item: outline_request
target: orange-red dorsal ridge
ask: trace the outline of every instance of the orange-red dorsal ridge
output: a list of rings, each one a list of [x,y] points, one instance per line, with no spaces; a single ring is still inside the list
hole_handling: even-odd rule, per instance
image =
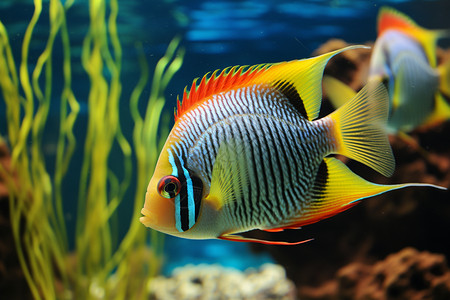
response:
[[[223,70],[218,74],[219,70],[214,71],[210,77],[207,73],[202,79],[198,85],[197,82],[198,78],[194,80],[189,91],[185,88],[181,103],[178,98],[177,105],[177,109],[175,113],[175,122],[187,111],[201,103],[213,95],[231,90],[248,84],[253,79],[266,69],[270,65],[264,64],[249,67],[247,66],[239,66],[229,67]]]
[[[407,33],[416,30],[420,28],[413,20],[404,14],[394,9],[387,7],[382,7],[379,14],[378,19],[378,36],[382,35],[385,31],[390,30],[398,30]]]

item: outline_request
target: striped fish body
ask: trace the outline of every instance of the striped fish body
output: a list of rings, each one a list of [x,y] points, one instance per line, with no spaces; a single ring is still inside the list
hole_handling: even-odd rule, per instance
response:
[[[383,125],[387,121],[388,107],[388,96],[383,84],[375,82],[362,89],[356,96],[330,115],[321,119],[317,119],[320,110],[323,70],[329,58],[342,51],[362,46],[352,46],[313,58],[275,64],[258,65],[246,68],[236,67],[203,78],[199,85],[195,80],[189,92],[184,92],[182,105],[178,105],[175,124],[163,148],[148,187],[145,202],[140,221],[146,226],[174,236],[195,239],[216,238],[237,241],[247,241],[283,245],[290,243],[265,241],[246,238],[235,234],[254,229],[277,231],[313,223],[336,214],[354,205],[361,199],[409,185],[403,184],[386,186],[373,184],[356,175],[337,159],[325,156],[331,153],[338,153],[361,162],[385,175],[392,174],[394,166],[393,157]]]
[[[232,232],[258,228],[271,228],[279,226],[282,222],[296,216],[309,201],[308,196],[314,182],[319,166],[323,159],[334,147],[330,131],[331,127],[323,120],[311,122],[304,118],[291,103],[289,98],[280,91],[263,85],[242,88],[213,96],[207,101],[182,117],[172,132],[173,138],[181,142],[171,147],[174,155],[186,157],[186,167],[201,178],[205,187],[210,187],[217,156],[221,151],[219,167],[227,167],[235,177],[231,184],[232,192],[226,196],[233,199],[219,211],[214,224],[223,228],[216,228],[220,232]],[[191,233],[196,234],[194,225]],[[205,193],[209,194],[209,189],[205,189]],[[200,221],[198,228],[203,228]]]

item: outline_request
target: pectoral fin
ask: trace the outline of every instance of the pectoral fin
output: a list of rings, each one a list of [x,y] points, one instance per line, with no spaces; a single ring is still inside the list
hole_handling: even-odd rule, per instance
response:
[[[223,206],[231,203],[242,197],[242,187],[248,185],[248,173],[247,164],[245,160],[245,150],[243,147],[243,143],[234,139],[230,139],[226,141],[223,141],[219,148],[214,164],[212,173],[210,193],[206,198],[215,208],[217,210],[221,209]]]

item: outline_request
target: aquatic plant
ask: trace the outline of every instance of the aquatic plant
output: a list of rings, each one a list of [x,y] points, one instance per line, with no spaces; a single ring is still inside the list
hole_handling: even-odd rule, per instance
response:
[[[73,253],[69,247],[70,238],[66,228],[63,184],[67,178],[77,142],[74,128],[79,122],[80,103],[72,87],[72,59],[69,29],[66,16],[74,1],[50,0],[48,4],[50,29],[45,47],[35,62],[30,63],[29,51],[35,29],[43,9],[42,0],[34,0],[34,13],[25,31],[18,69],[4,24],[0,20],[0,87],[5,105],[6,133],[11,151],[11,172],[0,165],[0,175],[5,177],[9,189],[11,221],[18,257],[34,299],[142,299],[148,293],[147,286],[148,280],[157,273],[161,259],[162,237],[155,232],[146,230],[138,221],[146,187],[168,129],[163,128],[168,118],[162,113],[165,102],[164,91],[172,77],[182,64],[184,52],[179,47],[179,38],[173,39],[165,55],[157,64],[145,114],[141,115],[138,106],[150,77],[146,60],[142,50],[140,56],[141,76],[132,93],[127,99],[122,93],[122,49],[117,30],[118,0],[89,0],[90,25],[82,47],[81,61],[90,81],[86,138],[81,144],[84,148],[79,184],[76,232]],[[47,132],[49,111],[52,104],[60,108],[56,157],[52,174],[43,151],[43,136]],[[133,185],[130,181],[134,173],[137,181],[135,185],[134,214],[125,237],[118,242],[117,208]],[[135,123],[132,141],[122,132],[120,103],[125,99],[129,100],[130,113]],[[55,69],[63,74],[63,87],[54,88]],[[63,50],[62,62],[55,65],[53,53],[56,46]],[[119,149],[122,159],[111,161],[112,149]],[[122,160],[121,172],[111,166]],[[148,244],[149,231],[151,236],[150,248]],[[61,95],[55,95],[61,89]]]

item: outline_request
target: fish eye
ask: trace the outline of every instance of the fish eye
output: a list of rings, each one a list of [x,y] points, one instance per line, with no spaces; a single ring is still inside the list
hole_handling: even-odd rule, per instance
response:
[[[159,181],[158,186],[158,193],[163,197],[169,199],[175,198],[179,193],[181,188],[181,184],[178,178],[174,176],[170,175],[164,177]]]

